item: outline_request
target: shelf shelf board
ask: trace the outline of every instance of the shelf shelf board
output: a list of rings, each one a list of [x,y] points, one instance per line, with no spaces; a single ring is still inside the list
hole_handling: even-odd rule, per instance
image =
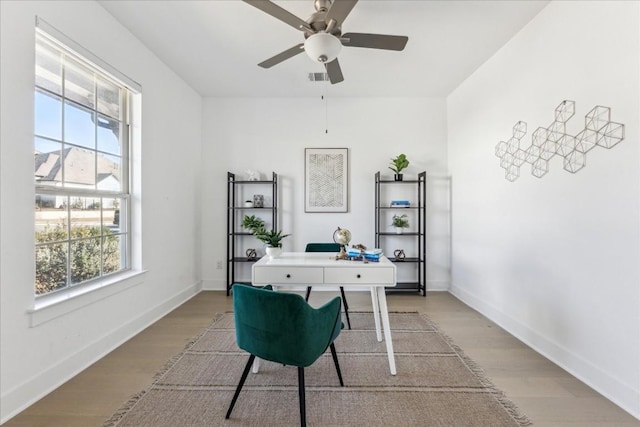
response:
[[[402,233],[388,232],[378,232],[380,233],[376,233],[380,236],[416,236],[421,235],[417,232],[406,232]]]
[[[413,291],[417,292],[421,291],[424,286],[418,282],[410,282],[406,281],[408,282],[397,282],[396,286],[394,287],[385,287],[386,292],[387,291]]]
[[[262,257],[258,257],[254,259],[251,259],[251,260],[246,257],[234,257],[228,262],[249,262],[253,263],[259,260]]]
[[[406,257],[402,260],[396,260],[395,257],[392,257],[388,256],[387,258],[392,262],[396,264],[409,263],[416,263],[420,261],[420,259],[416,257]]]
[[[230,180],[229,183],[236,184],[272,184],[275,182],[272,180],[259,180],[255,181],[241,180]]]

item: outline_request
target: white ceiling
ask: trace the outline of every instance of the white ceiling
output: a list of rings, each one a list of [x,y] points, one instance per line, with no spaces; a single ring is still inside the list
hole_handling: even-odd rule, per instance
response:
[[[194,89],[204,97],[283,97],[314,96],[325,93],[335,96],[367,97],[371,96],[430,97],[445,97],[520,30],[547,4],[548,0],[475,1],[431,0],[360,0],[342,25],[343,33],[352,32],[406,35],[410,39],[402,52],[344,47],[338,58],[346,81],[335,85],[324,82],[309,82],[309,72],[323,72],[323,66],[300,54],[269,69],[259,68],[258,63],[305,40],[303,34],[286,24],[239,0],[179,1],[125,1],[101,0],[101,4],[119,21]],[[304,20],[314,11],[313,0],[285,0],[276,3]]]

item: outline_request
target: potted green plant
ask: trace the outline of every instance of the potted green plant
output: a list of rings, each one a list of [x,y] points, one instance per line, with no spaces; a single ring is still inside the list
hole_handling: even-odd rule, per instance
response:
[[[394,215],[392,219],[392,224],[396,229],[396,233],[398,234],[402,234],[404,228],[408,228],[410,226],[408,218],[406,214],[402,214],[404,215]]]
[[[289,234],[282,234],[282,231],[268,230],[262,228],[254,232],[255,237],[259,240],[263,242],[267,245],[266,250],[267,255],[272,259],[280,256],[282,252],[282,240],[286,237],[291,235]]]
[[[389,168],[395,173],[394,178],[397,181],[403,181],[403,176],[401,173],[402,170],[408,167],[410,163],[405,154],[400,154],[395,158],[391,159],[391,166]]]
[[[258,230],[263,230],[265,225],[264,220],[254,215],[245,215],[242,222],[242,227],[248,230],[255,235]]]

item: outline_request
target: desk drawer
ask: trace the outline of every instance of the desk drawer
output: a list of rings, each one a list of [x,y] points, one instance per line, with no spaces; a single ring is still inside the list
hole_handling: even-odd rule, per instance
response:
[[[385,284],[391,284],[395,283],[394,274],[394,269],[391,267],[379,268],[373,267],[375,268],[325,268],[325,283],[328,284]]]
[[[253,283],[257,285],[272,284],[280,284],[303,285],[319,284],[323,283],[323,268],[317,267],[308,268],[294,267],[266,267],[254,266],[254,272]]]

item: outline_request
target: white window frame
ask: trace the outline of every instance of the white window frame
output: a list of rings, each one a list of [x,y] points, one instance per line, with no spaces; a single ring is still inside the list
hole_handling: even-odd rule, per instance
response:
[[[126,111],[122,124],[125,128],[121,132],[127,140],[122,144],[122,186],[120,192],[111,193],[100,190],[90,191],[92,197],[116,197],[127,198],[126,210],[120,212],[120,227],[127,236],[126,241],[124,267],[117,272],[104,275],[76,284],[67,286],[61,290],[35,296],[32,320],[32,326],[39,324],[84,304],[89,303],[130,286],[140,283],[141,266],[140,243],[133,239],[140,237],[140,232],[135,230],[140,226],[139,199],[140,182],[133,184],[133,176],[140,177],[134,170],[134,160],[139,165],[139,138],[140,134],[139,123],[130,123],[134,116],[139,122],[141,86],[136,82],[109,65],[41,19],[36,18],[36,31],[39,36],[47,39],[71,57],[86,63],[101,74],[125,88],[127,92]],[[75,190],[71,188],[60,188],[35,184],[36,194],[48,194],[69,195],[79,197],[90,195],[86,190]],[[48,308],[71,299],[77,300],[72,304],[67,307],[58,307],[43,314],[42,309]],[[107,287],[112,288],[107,291],[102,291],[101,295],[85,296],[89,292]],[[39,89],[34,85],[34,91]],[[133,194],[137,194],[134,201]]]

